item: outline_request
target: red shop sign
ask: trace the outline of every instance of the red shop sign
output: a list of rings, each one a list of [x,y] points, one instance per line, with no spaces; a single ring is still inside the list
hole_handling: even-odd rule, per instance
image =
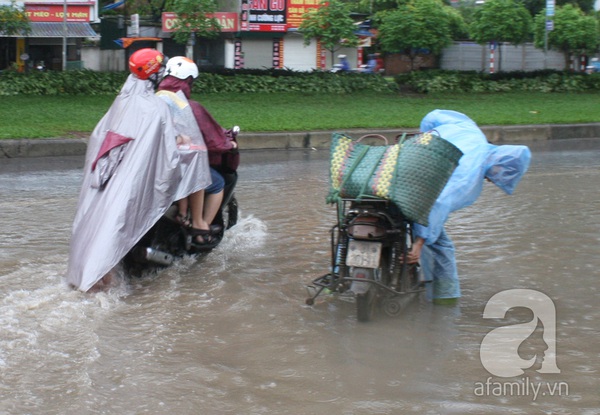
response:
[[[64,9],[62,5],[25,5],[25,12],[31,22],[62,22],[63,20]],[[71,5],[67,7],[67,22],[90,22],[90,6],[73,6]]]
[[[238,13],[232,12],[217,12],[213,15],[219,22],[221,26],[221,32],[239,32],[239,18]],[[178,20],[177,14],[173,12],[162,12],[162,32],[173,32]]]

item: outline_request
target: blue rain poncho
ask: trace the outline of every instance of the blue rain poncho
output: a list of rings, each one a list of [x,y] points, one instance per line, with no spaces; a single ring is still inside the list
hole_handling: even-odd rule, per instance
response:
[[[531,154],[528,147],[520,145],[495,145],[488,143],[486,137],[473,120],[461,113],[449,110],[434,110],[425,116],[421,122],[420,128],[422,132],[435,131],[440,136],[458,147],[463,153],[458,165],[431,210],[427,227],[415,223],[414,228],[415,236],[422,238],[426,241],[421,254],[421,265],[426,278],[433,281],[432,298],[460,298],[460,291],[453,244],[443,228],[450,213],[473,204],[481,194],[484,181],[486,177],[507,194],[512,194],[528,167],[531,159]]]

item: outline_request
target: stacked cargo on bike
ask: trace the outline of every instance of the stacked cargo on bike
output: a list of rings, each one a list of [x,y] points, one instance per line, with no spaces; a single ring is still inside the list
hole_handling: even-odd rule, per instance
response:
[[[331,265],[328,273],[313,280],[309,288],[311,295],[306,302],[310,305],[314,304],[316,298],[324,291],[355,299],[358,321],[369,321],[379,304],[387,314],[393,316],[398,315],[410,299],[424,290],[424,282],[420,276],[418,263],[407,264],[406,257],[413,243],[412,225],[417,222],[426,226],[429,212],[457,165],[462,153],[453,145],[434,133],[428,133],[397,136],[391,144],[385,136],[369,135],[354,139],[345,134],[333,133],[330,160],[330,186],[327,202],[337,206],[337,221],[331,230]],[[366,144],[374,139],[380,143]]]

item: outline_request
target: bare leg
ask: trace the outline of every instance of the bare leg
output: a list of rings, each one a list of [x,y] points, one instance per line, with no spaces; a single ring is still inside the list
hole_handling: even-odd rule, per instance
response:
[[[194,193],[189,196],[189,200],[191,208],[192,218],[192,224],[193,228],[200,229],[208,230],[209,226],[204,220],[203,215],[205,200],[205,193],[203,189],[199,191]]]
[[[181,225],[185,227],[189,227],[191,225],[191,221],[189,220],[188,207],[190,203],[189,202],[189,197],[185,197],[187,198],[180,199],[178,202],[178,209],[177,220],[180,224]]]
[[[219,193],[211,194],[207,195],[205,203],[204,212],[203,217],[208,226],[212,223],[221,205],[223,198],[224,192],[222,189]]]
[[[208,234],[210,227],[210,225],[214,219],[220,207],[224,192],[220,191],[219,193],[205,195],[205,191],[199,191],[189,196],[192,215],[192,230],[198,230],[207,231],[205,236],[195,233],[197,243],[202,243],[207,241],[206,237],[211,238]]]
[[[188,197],[181,199],[177,202],[178,204],[178,210],[179,214],[183,217],[186,217],[188,212]]]

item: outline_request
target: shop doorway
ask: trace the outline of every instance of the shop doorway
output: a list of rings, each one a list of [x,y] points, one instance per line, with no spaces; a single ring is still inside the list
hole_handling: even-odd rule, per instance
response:
[[[0,70],[10,69],[14,63],[16,65],[17,58],[16,53],[16,38],[8,37],[0,37]]]

